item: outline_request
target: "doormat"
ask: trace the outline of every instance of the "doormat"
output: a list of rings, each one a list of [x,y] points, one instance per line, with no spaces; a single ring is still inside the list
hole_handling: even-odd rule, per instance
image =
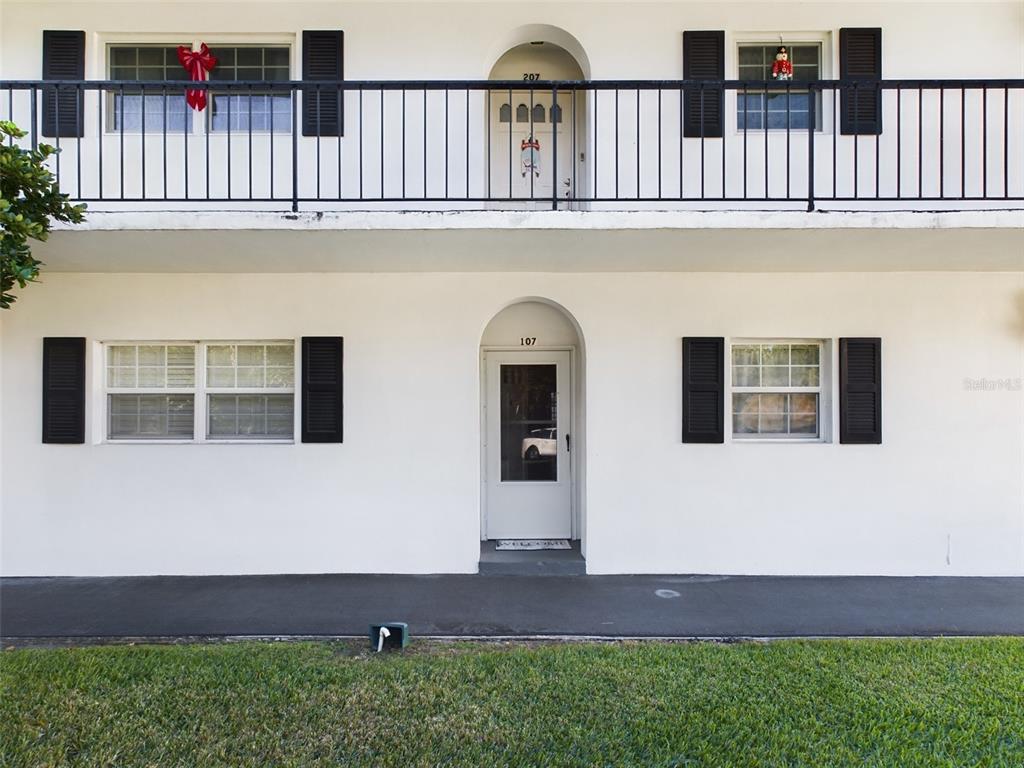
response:
[[[522,551],[545,550],[567,550],[572,548],[569,541],[564,539],[498,539],[496,545],[496,551],[502,551],[517,550]]]

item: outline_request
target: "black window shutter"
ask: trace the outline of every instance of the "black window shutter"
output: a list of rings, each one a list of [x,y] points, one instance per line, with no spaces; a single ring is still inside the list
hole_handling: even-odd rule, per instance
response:
[[[85,59],[85,31],[65,31],[43,30],[42,80],[83,80]],[[44,87],[42,94],[42,136],[47,137],[80,137],[84,135],[84,92],[81,88],[68,87]]]
[[[718,337],[683,337],[682,394],[682,443],[724,443],[724,338]]]
[[[331,31],[308,31],[303,31],[302,79],[308,81],[339,81],[343,79],[343,32],[339,30]],[[344,92],[333,86],[326,86],[322,88],[303,88],[302,130],[303,136],[343,136],[343,110]]]
[[[86,339],[77,337],[49,337],[43,339],[42,443],[80,444],[85,442],[85,369]]]
[[[302,337],[302,443],[343,443],[343,337]]]
[[[881,338],[840,338],[840,442],[852,444],[880,444],[882,440],[881,409]]]
[[[725,31],[683,31],[683,76],[685,80],[724,80]],[[724,92],[721,87],[687,88],[684,103],[684,137],[723,137]]]
[[[878,84],[882,77],[881,28],[840,28],[840,79],[857,81],[857,86],[843,87],[841,98],[841,134],[846,135],[877,135],[882,133],[882,91]]]

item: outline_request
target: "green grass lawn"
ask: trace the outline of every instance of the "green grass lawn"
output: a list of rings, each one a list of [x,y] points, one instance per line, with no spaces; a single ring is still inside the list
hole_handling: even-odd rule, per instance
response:
[[[0,654],[0,766],[309,766],[313,765],[620,766],[1024,766],[1024,638],[967,640],[791,641],[731,644],[690,643],[526,644],[415,643],[405,654],[373,656],[359,643],[260,643],[7,650]]]

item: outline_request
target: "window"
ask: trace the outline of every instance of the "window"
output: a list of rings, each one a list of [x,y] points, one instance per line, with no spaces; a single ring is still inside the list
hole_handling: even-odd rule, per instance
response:
[[[286,90],[270,92],[241,87],[221,90],[211,88],[205,125],[212,131],[275,131],[288,132],[291,127],[291,93]],[[192,132],[194,112],[186,104],[182,91],[168,88],[166,98],[161,88],[134,89],[127,85],[122,93],[118,88],[108,95],[108,124],[115,130],[159,132],[164,128],[164,114],[166,106],[166,129],[170,132]],[[291,49],[286,45],[269,46],[213,46],[210,51],[217,59],[217,65],[209,74],[210,83],[248,81],[289,81]],[[108,47],[110,79],[136,81],[190,81],[189,75],[177,59],[177,45],[118,45]]]
[[[140,131],[145,126],[146,131],[162,131],[165,124],[164,116],[166,107],[166,129],[170,132],[192,131],[192,111],[187,105],[181,92],[168,88],[166,94],[159,88],[146,89],[145,93],[127,86],[123,90],[117,89],[108,94],[109,125],[115,130]],[[117,45],[109,48],[110,79],[129,81],[189,81],[189,76],[177,60],[176,45],[164,46]]]
[[[737,126],[739,130],[750,129],[807,129],[809,125],[811,94],[793,85],[788,93],[784,90],[766,92],[762,90],[737,90]],[[738,50],[738,76],[741,81],[771,81],[773,65],[779,43],[742,43]],[[793,84],[822,79],[822,43],[785,43],[793,69]],[[822,122],[821,93],[814,93],[815,112],[815,130],[821,130]]]
[[[731,349],[732,389],[732,422],[734,439],[755,438],[815,440],[822,438],[822,357],[823,343],[819,341],[734,342]]]
[[[291,93],[286,90],[259,93],[259,89],[237,88],[229,91],[211,90],[210,124],[212,131],[240,130],[271,131],[290,131],[291,109]],[[210,50],[219,63],[209,74],[210,82],[257,81],[288,81],[290,74],[290,49],[286,46],[215,46]]]
[[[531,110],[526,104],[519,104],[516,109],[516,122],[526,123],[531,121],[535,123],[545,123],[547,116],[544,104],[535,104]],[[503,103],[499,108],[499,123],[511,123],[512,109],[510,103]],[[562,119],[562,108],[556,104],[551,106],[550,117],[552,123],[559,123]]]
[[[292,440],[294,427],[294,343],[287,342],[178,343],[113,343],[106,346],[107,438],[111,440]]]
[[[294,352],[292,344],[246,344],[211,344],[206,347],[206,383],[208,391],[208,424],[207,437],[212,438],[292,438],[294,418]]]

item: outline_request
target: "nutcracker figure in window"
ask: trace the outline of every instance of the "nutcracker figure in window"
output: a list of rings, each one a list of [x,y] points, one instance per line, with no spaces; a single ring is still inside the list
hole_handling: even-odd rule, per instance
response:
[[[521,171],[524,178],[531,173],[539,178],[541,173],[540,166],[540,141],[531,135],[528,139],[523,139],[521,143]]]
[[[778,46],[776,53],[775,60],[772,67],[772,75],[773,79],[782,80],[791,80],[793,77],[793,67],[789,57],[787,46]]]

